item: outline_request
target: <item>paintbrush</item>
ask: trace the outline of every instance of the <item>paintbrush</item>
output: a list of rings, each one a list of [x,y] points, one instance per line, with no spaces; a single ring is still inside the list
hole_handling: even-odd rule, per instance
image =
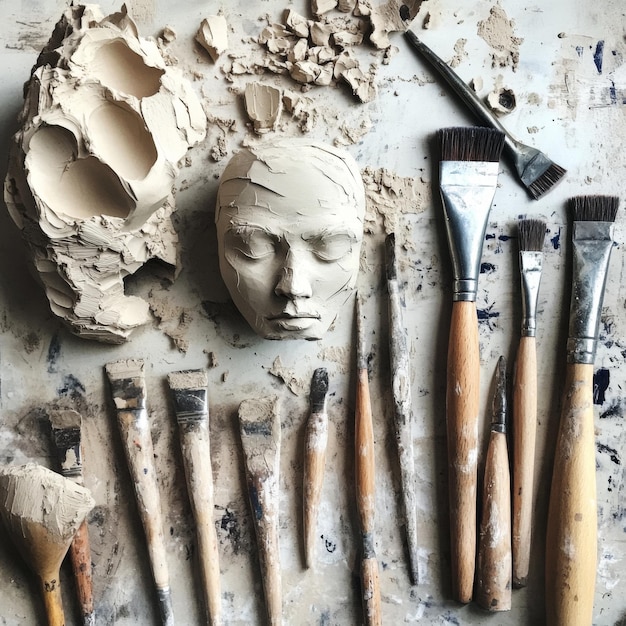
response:
[[[198,546],[198,559],[200,567],[205,607],[207,614],[207,623],[216,626],[222,623],[221,616],[221,593],[218,543],[214,520],[214,493],[211,460],[208,399],[208,376],[205,370],[187,370],[168,374],[168,382],[172,394],[180,435],[180,442],[188,490],[195,522]]]
[[[472,599],[476,554],[476,516],[479,396],[480,369],[476,297],[482,250],[490,208],[496,189],[500,154],[503,146],[504,134],[495,130],[482,128],[448,128],[439,131],[441,151],[440,174],[440,189],[444,210],[447,235],[453,266],[454,277],[452,314],[448,348],[446,412],[448,455],[452,581],[452,591],[455,599],[464,604]]]
[[[280,448],[281,440],[281,428],[278,409],[278,401],[276,397],[266,397],[245,400],[240,404],[238,412],[242,445],[245,464],[248,493],[255,528],[268,620],[270,626],[280,626],[282,622],[282,599],[278,533]]]
[[[609,196],[580,196],[570,199],[569,204],[574,216],[572,232],[573,252],[572,287],[567,348],[566,375],[550,496],[546,553],[546,589],[547,623],[553,626],[567,626],[588,625],[592,624],[594,591],[597,562],[596,468],[593,407],[593,376],[602,305],[610,255],[614,242],[614,223],[620,199]]]
[[[71,480],[34,463],[0,469],[0,516],[8,534],[26,562],[38,577],[49,626],[65,626],[61,589],[60,567],[78,528],[95,504],[89,490]]]
[[[144,370],[144,361],[140,359],[129,359],[106,364],[105,369],[110,383],[112,396],[116,409],[118,425],[131,478],[134,485],[137,504],[146,537],[149,558],[157,593],[161,618],[164,626],[173,626],[174,620],[172,606],[164,536],[161,518],[161,507],[150,427],[146,405],[146,388]]]
[[[449,85],[474,114],[486,125],[501,132],[505,135],[505,148],[508,156],[512,162],[520,180],[534,199],[538,199],[553,188],[565,175],[566,170],[549,159],[544,153],[533,147],[523,144],[509,133],[476,95],[447,64],[419,39],[413,31],[408,30],[404,33],[408,40],[424,57]]]
[[[400,471],[411,581],[414,586],[418,584],[417,504],[416,493],[416,480],[413,447],[410,374],[408,336],[403,316],[404,299],[401,295],[398,279],[397,262],[395,250],[395,236],[392,232],[386,239],[386,266],[388,297],[390,355],[394,406],[394,421]]]
[[[511,609],[512,558],[511,553],[511,488],[507,440],[506,360],[502,355],[497,363],[495,389],[492,401],[492,416],[491,429],[485,466],[477,570],[476,600],[478,605],[489,611],[507,611]]]
[[[537,422],[537,380],[536,325],[537,303],[542,270],[543,248],[546,229],[545,221],[533,219],[524,219],[519,222],[519,262],[521,278],[522,311],[521,337],[518,349],[514,378],[513,395],[513,518],[512,544],[513,564],[513,586],[525,587],[528,575],[531,546],[535,449]]]
[[[326,368],[318,368],[313,372],[310,391],[310,412],[305,433],[304,467],[303,478],[303,515],[305,562],[307,568],[312,566],[315,554],[316,530],[316,524],[323,482],[328,434],[328,419],[326,405],[329,384],[328,379],[328,372]]]
[[[355,423],[355,465],[357,506],[362,542],[361,564],[362,584],[362,599],[364,614],[364,621],[367,626],[381,626],[382,620],[379,573],[375,549],[374,523],[375,519],[375,467],[372,411],[369,387],[365,332],[363,326],[361,298],[357,293],[356,300],[357,361],[357,377]]]
[[[77,484],[83,486],[81,432],[82,420],[81,416],[77,411],[68,409],[64,410],[53,410],[48,416],[60,466],[60,474],[72,480]],[[69,550],[69,554],[76,583],[76,587],[84,626],[95,626],[95,616],[93,600],[92,571],[92,566],[88,527],[85,519],[77,530]]]

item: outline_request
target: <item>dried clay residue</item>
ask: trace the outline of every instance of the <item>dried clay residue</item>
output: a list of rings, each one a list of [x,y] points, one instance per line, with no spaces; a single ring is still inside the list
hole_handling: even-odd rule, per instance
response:
[[[289,390],[296,396],[302,395],[306,390],[306,385],[304,381],[296,377],[293,372],[283,365],[280,357],[276,357],[269,372],[269,373],[283,381]]]
[[[524,40],[514,35],[514,24],[513,20],[509,20],[505,12],[501,7],[496,5],[492,7],[488,19],[478,22],[478,27],[477,34],[493,49],[492,56],[492,67],[512,67],[513,71],[516,71],[519,61],[519,46]]]

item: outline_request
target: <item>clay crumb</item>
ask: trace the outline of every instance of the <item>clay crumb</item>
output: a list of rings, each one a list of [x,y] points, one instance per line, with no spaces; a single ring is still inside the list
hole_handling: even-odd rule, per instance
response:
[[[203,19],[194,39],[208,52],[215,63],[219,57],[228,47],[228,27],[225,17],[221,15],[214,15]]]
[[[300,379],[296,378],[292,371],[284,367],[279,356],[277,356],[273,362],[272,367],[269,371],[270,374],[283,381],[289,390],[296,396],[302,395],[306,390],[306,384]]]

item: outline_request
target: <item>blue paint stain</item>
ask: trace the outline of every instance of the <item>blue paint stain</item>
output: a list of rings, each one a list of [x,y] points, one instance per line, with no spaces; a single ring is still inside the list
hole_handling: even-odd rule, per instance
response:
[[[606,409],[606,410],[599,414],[599,419],[623,418],[622,403],[621,399],[619,399]]]
[[[584,50],[582,46],[578,45],[575,49],[579,57],[582,57],[583,53]]]
[[[598,73],[601,74],[602,72],[603,55],[604,49],[604,40],[598,40],[594,54],[594,62],[596,66]]]
[[[600,368],[597,372],[594,373],[593,380],[593,403],[597,405],[602,405],[605,401],[605,394],[610,382],[610,371],[604,368]]]
[[[486,234],[485,239],[487,240],[494,239],[496,238],[495,234]]]
[[[492,309],[494,305],[492,305],[484,309],[477,309],[477,316],[479,321],[483,321],[488,320],[492,318],[498,318],[500,314],[499,311],[493,311]]]
[[[619,453],[614,449],[605,444],[597,443],[596,446],[599,453],[605,453],[609,454],[610,459],[613,463],[617,465],[621,465],[621,459]]]
[[[609,89],[609,93],[611,104],[613,105],[617,104],[617,93],[616,89],[615,84],[612,80],[611,82],[611,86]]]
[[[506,235],[501,235],[497,238],[501,241],[506,242],[510,240],[511,238],[510,236]]]
[[[480,269],[480,273],[483,274],[494,272],[495,272],[497,268],[494,264],[486,262],[484,262],[483,264],[482,262]]]
[[[557,250],[560,248],[561,228],[560,226],[558,230],[559,231],[555,234],[556,235],[549,240],[552,244],[554,249]]]
[[[249,481],[249,498],[255,519],[258,521],[263,518],[263,508],[261,503],[259,499],[259,495],[258,490],[256,485],[253,481]]]

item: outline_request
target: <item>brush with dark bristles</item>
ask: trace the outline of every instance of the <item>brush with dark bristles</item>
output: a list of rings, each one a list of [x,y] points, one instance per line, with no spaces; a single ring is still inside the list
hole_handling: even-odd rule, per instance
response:
[[[566,170],[552,161],[543,153],[537,149],[522,143],[513,137],[501,124],[483,103],[472,89],[466,85],[456,73],[439,57],[418,38],[415,33],[409,30],[405,34],[410,43],[421,53],[446,81],[452,89],[483,123],[501,132],[506,136],[505,141],[506,151],[514,166],[520,180],[534,199],[538,199],[553,188],[564,176]]]
[[[611,196],[579,196],[568,201],[574,220],[572,232],[573,250],[572,288],[567,353],[566,376],[551,488],[546,547],[546,593],[547,623],[556,626],[592,624],[595,580],[597,565],[597,530],[596,475],[593,399],[593,373],[604,291],[610,255],[614,242],[614,225],[619,199]]]
[[[483,243],[492,201],[496,190],[500,155],[504,142],[504,135],[500,131],[482,128],[452,128],[439,131],[442,159],[440,163],[440,190],[443,203],[448,242],[452,259],[454,277],[452,314],[448,350],[446,408],[451,539],[452,585],[455,599],[465,604],[472,599],[476,555],[476,535],[478,431],[480,368],[476,298]]]
[[[519,263],[521,279],[522,305],[521,337],[518,350],[513,387],[513,418],[514,424],[513,461],[513,528],[512,543],[513,565],[513,586],[524,587],[528,577],[531,542],[532,510],[537,412],[536,313],[541,276],[546,226],[545,222],[535,219],[524,219],[519,221]]]

